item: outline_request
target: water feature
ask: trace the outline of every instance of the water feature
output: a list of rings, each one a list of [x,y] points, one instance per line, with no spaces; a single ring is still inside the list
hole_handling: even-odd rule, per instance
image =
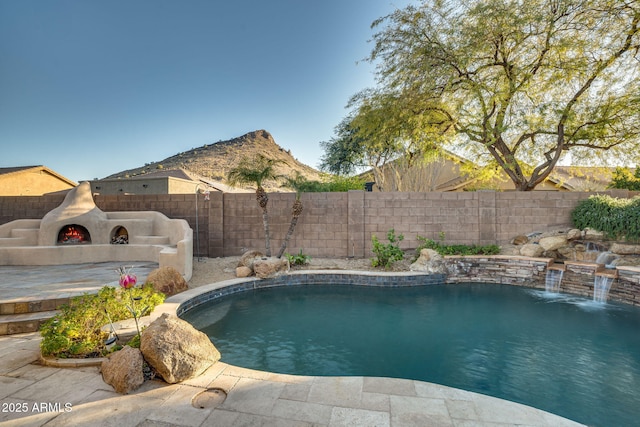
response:
[[[593,301],[600,303],[606,303],[608,298],[609,291],[614,279],[611,275],[602,275],[596,274],[594,277],[594,286]]]
[[[546,292],[553,293],[559,293],[560,285],[563,277],[564,271],[563,269],[556,269],[548,268],[546,272],[545,287]]]
[[[217,299],[186,312],[183,317],[208,334],[221,352],[223,362],[264,371],[305,375],[348,375],[408,378],[438,383],[527,404],[592,426],[637,425],[637,409],[640,405],[640,323],[640,308],[614,304],[593,304],[586,307],[562,300],[537,297],[529,289],[504,285],[478,284],[458,284],[443,286],[380,287],[333,285],[287,286],[245,291]]]
[[[600,252],[597,257],[595,261],[598,264],[603,264],[605,267],[610,269],[615,267],[616,260],[619,258],[619,255],[613,253],[608,251],[604,251],[606,252]]]

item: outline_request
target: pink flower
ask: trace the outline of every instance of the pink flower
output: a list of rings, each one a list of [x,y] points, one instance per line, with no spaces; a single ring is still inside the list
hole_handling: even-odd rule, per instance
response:
[[[133,288],[137,282],[137,278],[135,274],[130,273],[131,268],[127,270],[125,267],[120,267],[117,271],[119,272],[120,276],[119,280],[119,284],[122,288],[127,289]]]
[[[125,289],[129,289],[135,286],[137,282],[137,277],[133,274],[122,274],[120,277],[119,282],[120,286]]]

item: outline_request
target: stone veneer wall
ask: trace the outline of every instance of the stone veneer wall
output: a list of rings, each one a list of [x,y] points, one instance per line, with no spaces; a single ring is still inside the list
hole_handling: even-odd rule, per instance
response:
[[[481,282],[513,285],[545,289],[546,268],[554,261],[548,258],[531,258],[519,256],[447,256],[445,258],[449,273],[446,279],[447,283]]]
[[[640,267],[617,267],[618,276],[614,281],[610,290],[609,295],[610,300],[631,304],[636,306],[640,306]]]
[[[545,258],[531,258],[515,256],[447,256],[446,261],[450,271],[446,279],[446,283],[480,282],[505,284],[545,289],[546,269],[553,264],[553,260]],[[615,269],[603,270],[603,266],[598,264],[582,262],[568,262],[556,267],[565,269],[560,286],[560,292],[589,298],[593,297],[594,287],[594,279],[596,275],[616,276],[613,281],[609,293],[609,300],[633,305],[640,306],[640,267],[619,267]]]
[[[544,191],[522,192],[492,192],[488,191],[468,192],[428,193],[400,192],[388,193],[351,191],[344,193],[304,193],[301,197],[304,209],[288,247],[288,253],[296,253],[301,250],[312,257],[371,257],[371,238],[375,233],[384,244],[388,229],[394,228],[397,234],[404,234],[405,240],[399,245],[404,249],[416,248],[420,243],[416,236],[437,239],[442,231],[448,244],[479,244],[506,243],[516,235],[548,230],[563,226],[570,226],[570,215],[576,204],[594,193]],[[95,195],[96,205],[105,212],[122,211],[159,211],[168,217],[187,220],[194,232],[194,254],[213,257],[239,255],[246,249],[264,250],[262,213],[251,193],[212,193],[207,202],[201,194],[198,200],[198,215],[196,228],[196,194],[136,195]],[[64,195],[57,194],[36,197],[28,196],[0,197],[0,225],[16,219],[39,219],[62,202]],[[289,226],[291,207],[295,198],[294,193],[270,193],[269,207],[273,254],[277,253]],[[623,190],[605,192],[615,197],[632,197],[640,193]]]
[[[589,298],[593,296],[594,286],[594,279],[596,271],[603,267],[593,263],[573,262],[565,262],[565,269],[560,286],[560,292],[562,292]]]

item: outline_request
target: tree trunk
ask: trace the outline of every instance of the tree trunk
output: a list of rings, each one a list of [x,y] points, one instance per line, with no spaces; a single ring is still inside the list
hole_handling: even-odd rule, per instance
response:
[[[292,217],[288,231],[278,253],[277,258],[281,258],[285,251],[289,241],[293,233],[298,220],[298,216],[293,216],[295,217]]]
[[[265,233],[265,254],[267,257],[271,257],[270,239],[269,220],[268,212],[266,208],[267,207],[263,208],[263,215],[262,213],[263,221],[263,225]]]

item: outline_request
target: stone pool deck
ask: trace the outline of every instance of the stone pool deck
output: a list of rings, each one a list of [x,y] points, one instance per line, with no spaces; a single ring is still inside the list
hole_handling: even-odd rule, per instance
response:
[[[119,395],[103,381],[98,367],[61,368],[45,366],[38,363],[40,335],[35,333],[0,336],[0,426],[159,426],[492,426],[577,426],[581,424],[527,406],[483,395],[424,382],[398,379],[358,377],[313,377],[284,375],[245,369],[222,363],[217,363],[195,379],[172,385],[156,380],[148,381],[131,395]],[[206,408],[197,408],[192,405],[192,398],[209,388],[223,389],[227,394],[226,400]],[[42,281],[47,281],[46,267],[33,267],[33,271],[21,271],[19,276],[25,279],[20,292],[28,292],[29,276],[34,287],[32,293],[41,292]],[[67,268],[65,273],[70,283],[87,275],[84,269]],[[10,295],[10,282],[2,280],[0,284],[0,302]]]

